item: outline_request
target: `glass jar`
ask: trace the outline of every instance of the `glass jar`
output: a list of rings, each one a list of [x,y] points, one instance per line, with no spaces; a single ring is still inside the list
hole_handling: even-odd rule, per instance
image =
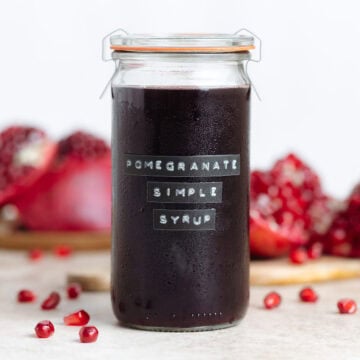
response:
[[[188,331],[218,329],[234,325],[245,315],[249,294],[249,261],[248,238],[249,190],[249,131],[250,85],[244,68],[254,46],[253,36],[208,34],[168,35],[164,36],[125,34],[111,37],[112,58],[117,62],[117,69],[112,79],[113,119],[112,138],[113,166],[112,289],[112,302],[115,315],[123,325],[147,330]]]

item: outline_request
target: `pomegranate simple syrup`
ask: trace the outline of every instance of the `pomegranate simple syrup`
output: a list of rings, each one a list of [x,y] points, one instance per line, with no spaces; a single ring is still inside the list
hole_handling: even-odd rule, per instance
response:
[[[192,331],[218,329],[234,325],[245,315],[249,294],[249,251],[248,247],[249,217],[249,143],[250,81],[246,69],[255,48],[255,40],[252,34],[243,30],[230,34],[189,33],[173,34],[134,34],[118,29],[109,36],[111,56],[115,63],[115,71],[111,78],[113,114],[112,137],[113,183],[112,260],[112,302],[115,315],[123,325],[146,330],[177,331]],[[102,58],[107,59],[105,51]]]
[[[214,329],[233,325],[243,316],[247,308],[249,292],[248,264],[248,206],[249,158],[248,150],[250,87],[243,85],[231,87],[198,88],[184,87],[113,87],[113,241],[112,264],[112,299],[114,312],[122,324],[147,329],[181,330]]]

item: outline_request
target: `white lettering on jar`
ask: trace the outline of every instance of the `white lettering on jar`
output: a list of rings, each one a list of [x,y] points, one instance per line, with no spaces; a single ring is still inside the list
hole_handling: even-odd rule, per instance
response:
[[[183,162],[179,162],[177,168],[179,171],[185,171],[185,163]]]
[[[167,210],[154,209],[154,225],[155,229],[162,230],[215,230],[215,221],[216,209],[207,209],[185,210],[172,210],[166,209]]]
[[[195,189],[192,187],[188,189],[188,195],[189,197],[195,194],[196,190],[195,192]]]
[[[206,170],[209,171],[210,169],[210,162],[203,162],[202,165],[202,170]]]
[[[171,216],[171,220],[173,221],[173,224],[176,224],[180,217],[178,216]]]
[[[178,223],[179,219],[181,223],[185,224],[189,224],[190,222],[190,216],[185,214],[180,219],[180,216],[171,216],[168,220],[168,217],[164,214],[161,215],[161,220],[160,220],[162,224],[167,224],[169,220],[170,221],[170,222],[175,225]],[[193,216],[191,220],[194,225],[198,226],[204,223],[205,223],[209,222],[211,218],[210,215],[205,215],[201,216]]]
[[[191,171],[196,170],[198,170],[198,166],[197,166],[196,162],[193,162],[190,168]]]
[[[125,173],[129,175],[148,176],[197,177],[222,176],[236,176],[240,174],[239,163],[240,159],[240,155],[208,155],[186,156],[163,156],[141,155],[135,155],[127,154],[125,160]]]
[[[186,195],[186,193],[185,188],[181,188],[183,189],[176,189],[175,192],[175,196],[180,196],[185,197]]]
[[[213,170],[220,170],[220,166],[218,162],[216,160],[213,165]]]
[[[149,202],[178,203],[220,203],[222,200],[222,182],[196,182],[192,183],[172,182],[147,182],[147,199]]]
[[[163,168],[161,167],[162,161],[161,160],[157,160],[155,163],[155,167],[157,170],[161,170]]]
[[[166,169],[169,171],[174,171],[174,162],[167,162],[166,165]]]
[[[126,175],[155,177],[200,178],[235,176],[240,176],[240,154],[208,155],[173,156],[163,155],[143,155],[125,154],[125,162],[124,171]],[[201,204],[222,203],[223,182],[213,182],[209,181],[203,182],[196,181],[190,182],[156,181],[148,181],[146,194],[148,203],[173,204]],[[155,230],[188,231],[210,231],[216,229],[216,209],[206,209],[202,207],[194,209],[169,209],[165,206],[161,206],[161,209],[153,209],[153,222]]]
[[[216,189],[218,188],[214,187],[211,187],[211,195],[212,197],[216,197]]]

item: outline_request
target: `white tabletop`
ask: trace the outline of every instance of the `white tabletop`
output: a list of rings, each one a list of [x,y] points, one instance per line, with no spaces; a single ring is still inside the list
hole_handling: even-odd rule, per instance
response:
[[[314,285],[320,296],[318,304],[305,304],[298,301],[299,286],[276,287],[283,297],[282,307],[271,311],[264,310],[262,306],[262,298],[270,289],[266,287],[252,287],[250,305],[246,318],[237,327],[216,331],[193,333],[168,333],[148,332],[123,328],[118,325],[112,313],[109,293],[83,293],[79,299],[71,301],[64,298],[58,309],[46,312],[39,309],[40,300],[53,290],[64,292],[65,276],[66,271],[88,264],[89,268],[96,266],[109,266],[109,253],[87,254],[76,254],[68,259],[56,259],[50,255],[36,264],[27,260],[25,253],[0,250],[0,360],[55,359],[122,359],[126,360],[137,359],[195,360],[232,359],[360,359],[360,314],[350,315],[341,315],[337,313],[336,302],[340,297],[351,297],[360,302],[359,280],[336,282]],[[91,314],[91,323],[99,328],[99,337],[97,343],[81,344],[78,340],[78,328],[64,326],[61,319],[65,314],[83,308]],[[56,329],[54,336],[48,339],[39,339],[35,337],[33,329],[37,322],[46,319],[53,321]],[[34,289],[39,295],[39,300],[33,304],[17,304],[16,299],[17,291],[23,288]]]

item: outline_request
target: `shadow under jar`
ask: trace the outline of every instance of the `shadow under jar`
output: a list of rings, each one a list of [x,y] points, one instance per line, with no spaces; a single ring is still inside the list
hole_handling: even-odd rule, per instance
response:
[[[112,302],[115,315],[123,325],[147,330],[180,331],[192,331],[225,328],[236,324],[245,315],[249,295],[248,204],[249,182],[249,127],[250,85],[244,69],[254,42],[252,37],[236,35],[201,34],[161,36],[125,34],[111,37],[112,56],[118,65],[112,81],[113,119],[112,130],[113,173],[112,278]]]

